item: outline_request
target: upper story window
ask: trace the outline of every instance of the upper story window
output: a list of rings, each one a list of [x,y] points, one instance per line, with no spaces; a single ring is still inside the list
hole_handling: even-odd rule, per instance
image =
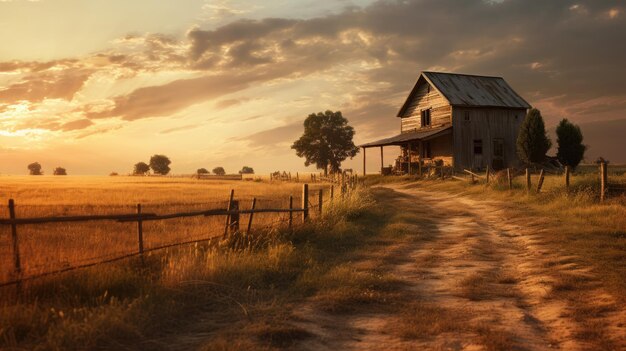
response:
[[[427,127],[431,126],[431,109],[421,110],[421,126],[423,127]]]
[[[464,120],[466,121],[470,121],[471,117],[470,119],[470,113],[469,111],[465,111],[464,116]]]

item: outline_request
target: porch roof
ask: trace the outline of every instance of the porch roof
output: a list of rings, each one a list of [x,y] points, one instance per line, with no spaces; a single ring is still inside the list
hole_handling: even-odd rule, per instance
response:
[[[449,134],[452,130],[452,126],[444,126],[446,127],[433,128],[402,133],[398,135],[391,137],[368,143],[359,146],[364,148],[373,147],[384,146],[399,145],[403,145],[413,141],[424,141],[428,140],[433,139],[442,135]]]

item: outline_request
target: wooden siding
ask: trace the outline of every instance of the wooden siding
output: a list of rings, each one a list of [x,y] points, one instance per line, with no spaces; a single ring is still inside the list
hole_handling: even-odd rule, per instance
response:
[[[416,89],[406,110],[401,117],[401,132],[407,132],[421,128],[421,111],[427,109],[431,109],[431,127],[438,127],[451,124],[451,119],[452,109],[443,96],[427,82],[423,81]]]
[[[493,139],[504,139],[504,167],[515,167],[519,165],[516,149],[516,144],[519,128],[525,117],[526,109],[480,108],[454,107],[452,115],[454,147],[454,167],[459,170],[464,168],[473,169],[483,169],[487,166],[493,168]],[[482,140],[482,155],[474,155],[474,140]],[[469,120],[466,120],[466,111],[468,114]]]

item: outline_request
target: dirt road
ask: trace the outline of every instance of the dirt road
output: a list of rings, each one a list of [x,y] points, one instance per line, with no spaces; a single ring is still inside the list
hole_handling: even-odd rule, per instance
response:
[[[405,283],[398,298],[403,302],[393,309],[372,311],[367,305],[350,313],[324,313],[313,301],[299,308],[294,317],[294,324],[314,335],[292,346],[299,350],[553,350],[626,350],[626,313],[615,297],[606,292],[589,267],[582,266],[576,257],[560,254],[558,249],[545,244],[542,239],[550,235],[546,220],[521,216],[509,217],[501,204],[465,197],[408,188],[396,184],[377,191],[393,194],[393,207],[423,220],[413,224],[415,238],[364,256],[355,266],[364,269],[382,269]]]

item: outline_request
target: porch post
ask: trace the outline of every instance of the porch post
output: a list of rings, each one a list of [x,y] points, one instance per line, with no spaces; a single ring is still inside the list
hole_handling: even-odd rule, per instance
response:
[[[380,146],[380,151],[381,167],[381,176],[383,173],[384,164],[383,155],[383,146]]]
[[[419,175],[421,178],[422,174],[422,164],[424,152],[423,149],[423,144],[422,140],[419,140],[418,153],[419,151]]]
[[[367,175],[366,174],[366,149],[367,148],[363,147],[363,176]]]
[[[410,175],[412,174],[411,163],[411,144],[409,141],[408,146],[408,174]]]

